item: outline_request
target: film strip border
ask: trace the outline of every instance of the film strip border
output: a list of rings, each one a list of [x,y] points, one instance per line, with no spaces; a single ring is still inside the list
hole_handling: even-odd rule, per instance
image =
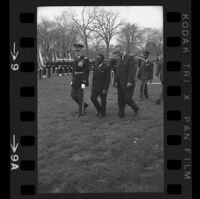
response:
[[[190,27],[190,19],[188,15],[180,12],[164,12],[165,28],[172,30],[170,35],[165,36],[165,41],[164,70],[165,74],[164,91],[165,114],[164,117],[167,124],[165,130],[165,180],[167,183],[165,186],[165,191],[167,198],[181,198],[186,195],[191,199],[191,120],[191,74],[190,51]],[[37,181],[35,177],[37,174],[37,143],[36,145],[37,135],[31,132],[37,132],[37,116],[35,111],[38,108],[32,106],[37,100],[37,84],[32,82],[37,82],[37,67],[35,59],[29,59],[31,53],[36,57],[36,43],[34,33],[36,36],[36,18],[35,13],[28,12],[17,13],[15,17],[19,29],[23,26],[25,30],[29,30],[24,32],[22,37],[21,33],[16,33],[14,38],[17,38],[11,44],[12,48],[11,53],[11,71],[10,75],[11,81],[11,99],[18,102],[11,105],[11,125],[16,128],[11,130],[11,154],[10,158],[11,168],[11,198],[22,198],[22,196],[35,196],[37,193]],[[16,184],[15,179],[21,179]],[[33,31],[30,36],[30,28]]]

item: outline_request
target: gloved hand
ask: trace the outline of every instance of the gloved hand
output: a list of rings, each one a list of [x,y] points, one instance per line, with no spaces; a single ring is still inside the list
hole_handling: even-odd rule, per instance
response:
[[[86,85],[85,87],[85,84],[81,84],[81,88],[84,89],[85,89]]]
[[[83,67],[83,60],[81,60],[78,64],[78,66]]]
[[[104,94],[108,93],[107,92],[105,89],[101,92]]]
[[[127,85],[127,87],[131,87],[132,85],[132,83],[128,82]]]

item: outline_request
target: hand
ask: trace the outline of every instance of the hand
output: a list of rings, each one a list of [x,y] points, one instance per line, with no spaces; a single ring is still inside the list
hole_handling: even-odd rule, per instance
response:
[[[108,93],[107,92],[105,89],[101,92],[104,94]]]
[[[115,81],[114,86],[117,87],[118,85],[117,81],[116,83]]]
[[[85,89],[86,85],[85,87],[85,84],[81,84],[81,88],[84,89]]]
[[[128,82],[127,85],[127,87],[131,87],[132,85],[132,83]]]
[[[70,84],[72,85],[73,82],[71,80]]]

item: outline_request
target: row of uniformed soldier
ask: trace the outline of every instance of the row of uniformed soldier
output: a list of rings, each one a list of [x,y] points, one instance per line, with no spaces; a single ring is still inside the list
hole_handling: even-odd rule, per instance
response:
[[[69,74],[73,73],[72,72],[73,61],[65,60],[51,61],[47,60],[44,66],[45,67],[41,67],[38,69],[39,77],[40,78],[51,77],[51,75],[56,73],[57,76],[63,76]]]
[[[62,59],[62,60],[53,61],[47,60],[44,66],[39,68],[38,69],[39,76],[40,78],[51,77],[51,75],[56,73],[57,76],[65,76],[72,73],[72,69],[74,64],[74,60],[66,60]],[[92,60],[89,61],[89,66],[90,70],[93,70],[93,67],[94,61]]]

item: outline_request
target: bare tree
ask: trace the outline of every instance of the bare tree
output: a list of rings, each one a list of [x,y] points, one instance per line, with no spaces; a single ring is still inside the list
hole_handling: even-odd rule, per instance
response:
[[[42,19],[41,17],[41,22],[38,24],[37,29],[37,34],[38,40],[37,38],[38,44],[38,46],[41,46],[44,53],[46,57],[50,57],[51,55],[51,50],[53,38],[53,33],[55,26],[55,22],[43,17]]]
[[[100,49],[101,44],[103,40],[101,36],[100,38],[99,35],[95,34],[93,34],[92,41],[92,45],[95,50],[95,53],[98,54]]]
[[[136,24],[134,24],[126,23],[121,29],[119,34],[118,41],[126,50],[128,54],[134,51],[135,51],[137,44],[138,40],[137,39],[139,35],[137,34],[138,32],[138,28]]]
[[[96,17],[96,8],[91,9],[89,8],[84,7],[82,10],[81,15],[81,19],[78,19],[72,11],[71,15],[71,19],[75,25],[81,38],[84,43],[86,48],[86,53],[88,57],[89,54],[89,50],[88,41],[90,37],[90,35],[94,29],[94,27],[92,25],[93,22]]]
[[[68,52],[71,52],[73,44],[76,42],[78,32],[77,32],[76,28],[69,18],[69,13],[65,11],[59,16],[55,17],[56,25],[56,31],[54,32],[55,40],[55,45],[59,51],[62,57],[66,57]]]
[[[120,27],[121,23],[122,22],[117,22],[118,17],[118,13],[117,13],[103,9],[99,9],[98,14],[95,19],[95,20],[93,24],[93,29],[104,41],[106,45],[106,57],[109,58],[109,47],[111,39],[118,33],[118,28]]]

